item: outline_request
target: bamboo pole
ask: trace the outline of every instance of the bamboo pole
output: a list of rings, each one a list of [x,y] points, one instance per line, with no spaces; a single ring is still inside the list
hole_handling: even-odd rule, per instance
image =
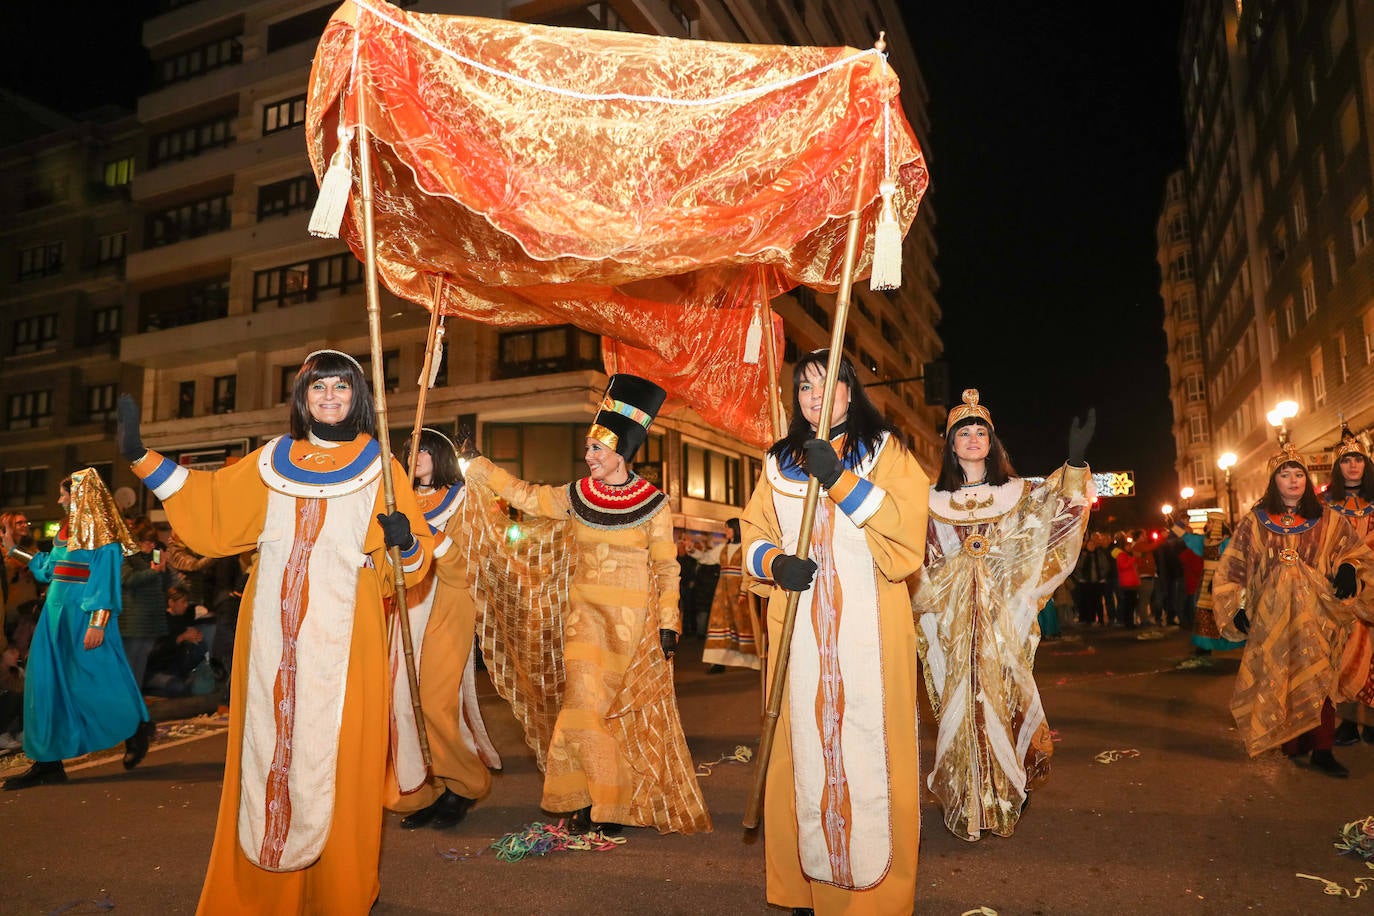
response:
[[[759,285],[759,295],[765,332],[765,352],[767,376],[769,414],[775,441],[783,438],[787,434],[779,394],[779,370],[773,328],[771,303],[764,294],[765,287],[762,280]],[[760,707],[761,717],[766,716],[768,704],[768,686],[767,663],[769,649],[766,627],[766,614],[758,597],[750,593],[748,597],[748,604],[755,635],[755,645],[762,663],[760,667]]]
[[[851,294],[854,268],[856,262],[862,206],[862,194],[867,168],[867,162],[861,162],[858,168],[853,200],[848,222],[841,276],[835,302],[835,309],[821,411],[816,431],[816,438],[828,440]],[[789,592],[776,656],[763,732],[757,757],[754,782],[743,823],[746,830],[758,827],[767,772],[778,721],[789,661],[791,639],[801,592]],[[820,485],[818,479],[809,476],[795,556],[808,557]]]
[[[419,381],[415,419],[411,436],[407,470],[410,481],[414,481],[420,441],[432,373],[435,343],[439,327],[444,278],[436,275],[430,321],[427,333],[425,355]]]
[[[396,511],[395,487],[393,477],[381,332],[381,324],[376,255],[371,164],[370,135],[365,119],[365,99],[358,99],[358,137],[361,181],[365,262],[365,283],[378,438],[381,453],[383,490],[386,510],[390,513]],[[432,758],[421,707],[403,568],[399,548],[394,546],[387,549],[394,577],[395,604],[401,630],[407,677],[423,762],[427,771],[432,770]]]

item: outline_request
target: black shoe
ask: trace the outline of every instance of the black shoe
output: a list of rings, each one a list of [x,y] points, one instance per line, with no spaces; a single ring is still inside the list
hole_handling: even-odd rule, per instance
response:
[[[437,809],[430,819],[429,826],[436,829],[447,829],[455,826],[462,821],[471,807],[475,804],[475,800],[461,796],[446,789],[440,798],[430,807]]]
[[[611,822],[592,822],[590,831],[599,833],[606,836],[613,836],[620,835],[623,831],[623,825]]]
[[[1374,744],[1374,725],[1365,725],[1362,729],[1362,738],[1365,743]]]
[[[810,908],[793,908],[792,911],[793,916],[814,916],[814,909]]]
[[[143,760],[149,750],[151,734],[147,726],[152,723],[140,722],[133,735],[125,741],[126,750],[122,760],[123,766],[126,770],[132,770]]]
[[[1358,744],[1361,740],[1359,727],[1356,722],[1345,720],[1335,729],[1333,742],[1337,746],[1350,746]]]
[[[5,791],[17,790],[39,785],[60,784],[67,782],[67,776],[61,760],[51,762],[34,762],[28,770],[21,774],[10,778],[5,781],[3,787]]]
[[[1311,759],[1311,768],[1334,778],[1346,778],[1350,775],[1348,769],[1337,761],[1330,750],[1317,750],[1312,752]]]
[[[726,672],[726,667],[722,664],[712,664],[707,669],[707,674],[720,674]]]
[[[568,829],[570,833],[579,834],[588,832],[591,827],[591,807],[587,806],[572,813],[568,818]]]

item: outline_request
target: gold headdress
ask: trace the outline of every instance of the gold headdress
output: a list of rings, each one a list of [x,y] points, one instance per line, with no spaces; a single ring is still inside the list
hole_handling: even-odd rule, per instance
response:
[[[109,543],[119,543],[125,556],[137,553],[137,547],[112,496],[95,470],[87,468],[72,473],[70,479],[70,497],[67,508],[69,524],[67,547],[72,550],[95,550]]]
[[[993,425],[988,409],[979,404],[979,393],[977,389],[965,389],[962,395],[962,404],[956,406],[950,410],[946,425],[946,432],[952,430],[957,423],[971,417],[980,419],[991,429]]]
[[[1280,446],[1280,451],[1268,459],[1267,472],[1270,477],[1284,464],[1297,463],[1305,472],[1308,470],[1306,461],[1292,442],[1285,442]]]
[[[1333,458],[1333,464],[1338,464],[1342,458],[1352,454],[1361,456],[1369,459],[1369,450],[1363,440],[1350,431],[1349,427],[1343,424],[1341,431],[1341,439],[1334,449]]]

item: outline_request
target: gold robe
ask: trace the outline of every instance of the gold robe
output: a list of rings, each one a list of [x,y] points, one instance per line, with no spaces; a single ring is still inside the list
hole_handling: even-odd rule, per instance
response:
[[[376,494],[346,517],[338,510],[366,492],[354,484],[371,473],[373,440],[364,434],[348,444],[277,440],[217,472],[186,471],[151,450],[133,469],[162,500],[170,523],[190,548],[205,556],[226,556],[260,549],[239,610],[231,686],[228,748],[215,836],[197,914],[367,914],[377,897],[388,730],[387,648],[382,598],[393,591],[391,567],[375,515],[385,511],[382,488],[371,478]],[[322,636],[341,649],[343,693],[333,728],[304,709],[278,725],[276,738],[248,726],[252,711],[263,707],[292,708],[273,702],[274,690],[297,702],[305,701],[320,680],[312,651],[295,652],[296,638],[284,641],[276,664],[258,665],[262,639],[282,640],[291,616],[298,621],[300,645],[307,649]],[[294,833],[293,817],[327,796],[333,800],[324,824],[304,825],[326,830],[317,857],[303,866],[260,865],[262,850],[244,851],[246,821],[267,814],[270,834],[284,832],[272,819],[286,817],[285,838]],[[409,517],[417,545],[404,561],[407,585],[417,585],[429,567],[433,541],[400,464],[392,461],[397,507]],[[264,561],[279,541],[293,542],[295,551],[283,569],[279,558],[266,573]],[[302,762],[323,756],[334,763],[327,773],[313,768],[308,786],[297,782]],[[250,762],[277,744],[270,773],[258,773]],[[261,792],[267,782],[267,804],[245,812],[240,797]],[[341,482],[316,482],[311,476],[347,468],[352,477]],[[352,539],[360,548],[355,552],[326,547],[327,539]],[[283,496],[295,501],[286,518],[275,508]],[[273,464],[273,445],[281,445],[282,464]],[[282,484],[283,475],[302,478],[303,482]],[[348,630],[329,624],[350,619]],[[289,497],[279,487],[297,491]]]
[[[704,663],[758,669],[761,664],[755,633],[754,615],[749,606],[750,597],[741,568],[742,546],[732,543],[724,546],[721,556],[720,577],[712,602],[702,659]]]
[[[1092,495],[1091,471],[1066,465],[1037,486],[1017,478],[997,487],[966,488],[954,493],[931,490],[925,564],[912,603],[918,618],[918,640],[929,697],[939,725],[934,768],[927,783],[942,805],[946,827],[962,840],[977,841],[983,831],[1012,836],[1028,791],[1048,777],[1052,746],[1032,667],[1040,638],[1036,614],[1074,567],[1088,521]]]
[[[1363,624],[1353,627],[1340,663],[1340,699],[1349,699],[1367,706],[1374,706],[1374,625]],[[1328,505],[1349,522],[1366,545],[1374,549],[1374,504],[1356,495],[1350,495],[1338,502],[1328,500]],[[1353,720],[1354,708],[1342,711],[1345,717]]]
[[[766,582],[777,552],[795,553],[807,478],[796,466],[781,467],[771,456],[741,520],[746,572],[768,602],[769,674],[784,651],[789,653],[788,679],[767,774],[764,811],[767,900],[776,906],[813,909],[822,915],[910,913],[914,904],[920,828],[915,634],[906,579],[920,568],[925,530],[928,479],[915,459],[893,438],[885,435],[877,450],[847,470],[818,503],[810,554],[820,567],[810,590],[801,593],[791,644],[783,647],[781,630],[789,593]]]
[[[1247,751],[1252,757],[1319,726],[1323,702],[1338,699],[1338,664],[1356,620],[1374,621],[1369,585],[1374,584],[1374,554],[1342,516],[1327,508],[1318,519],[1299,520],[1287,530],[1260,507],[1242,517],[1218,565],[1213,581],[1215,611],[1223,638],[1234,640],[1246,638],[1235,626],[1236,613],[1244,606],[1249,620],[1249,633],[1230,707]],[[1367,589],[1352,599],[1335,599],[1331,579],[1344,563],[1352,564]]]
[[[595,527],[573,512],[574,484],[566,486],[533,485],[519,480],[480,457],[466,468],[470,499],[489,503],[497,496],[528,516],[559,520],[572,529],[576,555],[562,605],[548,624],[561,630],[561,652],[544,662],[562,667],[562,676],[544,671],[543,684],[562,683],[556,702],[556,717],[542,754],[543,732],[521,719],[546,773],[541,806],[554,814],[572,812],[590,805],[593,821],[655,827],[661,832],[693,833],[712,829],[678,715],[671,663],[662,656],[659,629],[679,631],[678,576],[672,517],[665,500],[648,516],[624,527],[608,517],[608,527]],[[510,590],[490,556],[478,568],[479,615],[486,612],[486,596]],[[481,547],[489,552],[516,554],[500,539],[487,538]],[[490,663],[500,690],[506,660],[495,656]],[[499,655],[520,650],[512,645],[489,646],[484,635],[483,651]],[[526,696],[505,696],[518,709],[531,700]]]

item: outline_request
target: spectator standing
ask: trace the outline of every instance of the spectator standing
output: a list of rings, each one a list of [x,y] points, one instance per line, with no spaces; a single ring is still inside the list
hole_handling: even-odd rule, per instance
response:
[[[132,535],[138,548],[137,552],[124,558],[122,570],[122,595],[124,607],[118,623],[126,657],[137,684],[142,688],[147,672],[148,660],[155,643],[169,632],[166,612],[168,591],[172,577],[154,526],[144,519],[134,523]]]
[[[4,562],[4,574],[0,584],[3,592],[4,626],[6,631],[12,633],[17,623],[18,609],[27,602],[39,599],[38,586],[27,564],[17,558],[5,557]],[[0,515],[0,533],[8,542],[23,550],[32,552],[33,546],[29,521],[23,513],[7,512]]]
[[[1119,624],[1126,628],[1136,628],[1136,611],[1139,594],[1139,580],[1136,557],[1130,550],[1129,537],[1123,532],[1117,532],[1112,549],[1120,592],[1117,611]]]

